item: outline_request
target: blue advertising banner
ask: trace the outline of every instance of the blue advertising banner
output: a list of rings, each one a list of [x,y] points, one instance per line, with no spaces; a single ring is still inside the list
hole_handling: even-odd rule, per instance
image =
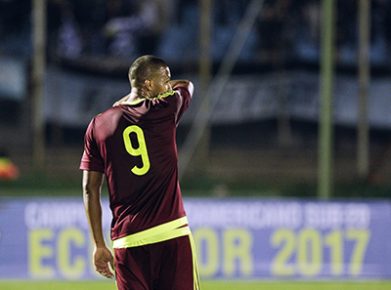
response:
[[[372,202],[350,201],[345,202],[287,201],[248,199],[186,199],[185,204],[192,229],[198,253],[198,260],[201,277],[212,279],[391,279],[391,202]],[[86,218],[81,199],[49,199],[45,198],[23,199],[4,199],[0,200],[0,279],[95,279],[99,277],[95,272],[92,265],[92,248]],[[105,201],[103,215],[105,231],[109,242],[109,228],[111,216]]]

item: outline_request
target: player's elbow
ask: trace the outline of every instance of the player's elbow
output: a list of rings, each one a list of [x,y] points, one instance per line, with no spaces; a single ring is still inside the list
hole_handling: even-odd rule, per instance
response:
[[[94,183],[88,182],[84,183],[84,181],[82,187],[83,195],[87,197],[91,197],[96,195],[99,194],[100,190],[100,186]]]
[[[82,185],[83,195],[87,197],[90,196],[97,195],[101,192],[100,191],[102,184],[102,174],[98,172],[85,171],[83,172],[83,176]]]
[[[91,184],[86,183],[86,184],[83,183],[82,187],[83,195],[87,197],[93,195],[93,194],[95,191],[93,187],[92,188]]]
[[[193,96],[194,90],[194,84],[190,81],[188,81],[188,85],[187,88],[191,96],[192,94]]]

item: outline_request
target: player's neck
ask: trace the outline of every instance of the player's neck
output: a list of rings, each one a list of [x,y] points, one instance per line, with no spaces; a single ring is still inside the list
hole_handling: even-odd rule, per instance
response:
[[[141,99],[143,100],[148,99],[152,99],[152,98],[148,93],[141,89],[136,88],[132,88],[130,93],[129,94],[129,100],[137,100]]]

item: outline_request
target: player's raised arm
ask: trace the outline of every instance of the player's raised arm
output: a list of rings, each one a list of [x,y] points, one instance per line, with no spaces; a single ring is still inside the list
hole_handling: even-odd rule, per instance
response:
[[[113,274],[109,266],[109,263],[113,268],[113,257],[110,251],[106,246],[103,235],[102,226],[102,213],[100,197],[103,180],[103,174],[99,172],[83,170],[83,196],[84,204],[91,231],[95,245],[94,254],[94,264],[97,272],[108,278],[113,278]]]
[[[175,90],[177,88],[182,87],[186,89],[190,92],[190,95],[193,95],[194,90],[194,86],[192,82],[188,80],[171,80],[170,82],[171,88]]]

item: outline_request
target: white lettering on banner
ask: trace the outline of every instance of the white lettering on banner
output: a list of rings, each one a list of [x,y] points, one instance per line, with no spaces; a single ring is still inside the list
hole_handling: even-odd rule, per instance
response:
[[[37,228],[49,228],[69,226],[76,224],[85,227],[86,225],[86,217],[84,212],[82,209],[82,203],[56,203],[52,202],[44,203],[36,203],[34,202],[27,205],[25,211],[25,220],[26,224],[30,229]]]
[[[343,212],[341,204],[329,204],[309,203],[304,206],[305,218],[305,227],[324,228],[335,228],[342,227],[344,222]]]
[[[25,223],[29,229],[44,228],[59,228],[77,225],[83,228],[88,228],[87,220],[82,201],[78,202],[31,202],[26,205],[25,212]],[[103,222],[107,225],[111,219],[105,211],[103,211]]]
[[[207,224],[213,226],[217,226],[225,228],[234,227],[248,227],[254,229],[270,228],[279,227],[296,228],[300,226],[302,221],[301,207],[299,203],[262,203],[258,202],[248,203],[236,203],[228,202],[210,203],[206,202],[200,203],[195,202],[186,204],[186,210],[191,221],[191,226],[201,226]]]
[[[343,203],[324,203],[312,202],[299,204],[295,202],[285,203],[261,203],[257,202],[245,203],[220,202],[216,203],[212,202],[201,203],[195,202],[187,203],[186,208],[193,227],[202,226],[206,224],[225,228],[238,227],[248,227],[252,229],[258,229],[282,227],[294,229],[301,227],[305,227],[321,229],[329,229],[346,227],[351,228],[368,228],[370,224],[371,216],[369,205],[356,203],[341,204]]]
[[[349,228],[361,228],[365,229],[369,227],[371,218],[369,206],[365,204],[353,203],[346,204],[338,203],[309,203],[304,205],[304,216],[305,226],[321,229],[329,229],[346,227]]]
[[[292,202],[288,203],[272,202],[239,202],[235,203],[220,201],[218,202],[192,202],[186,203],[186,210],[191,221],[191,225],[196,227],[205,225],[216,226],[224,228],[239,227],[248,227],[254,229],[259,229],[281,227],[295,229],[303,226],[313,228],[326,229],[346,227],[353,228],[369,228],[371,219],[371,213],[368,205],[359,203],[320,203],[314,202],[304,203]],[[87,221],[82,201],[78,202],[31,202],[27,204],[24,212],[26,224],[29,229],[44,228],[56,228],[73,226],[88,227]],[[108,209],[108,202],[103,202],[103,217],[102,219],[105,226],[110,227],[111,215]]]
[[[344,210],[345,218],[345,223],[347,227],[354,228],[367,228],[370,226],[371,218],[371,211],[369,205],[365,204],[347,204],[345,207],[345,212]]]

